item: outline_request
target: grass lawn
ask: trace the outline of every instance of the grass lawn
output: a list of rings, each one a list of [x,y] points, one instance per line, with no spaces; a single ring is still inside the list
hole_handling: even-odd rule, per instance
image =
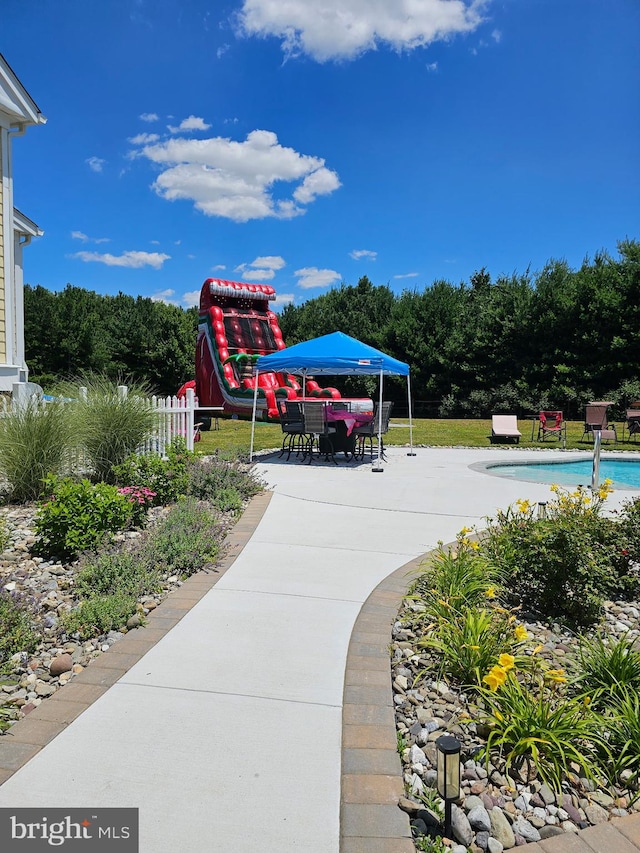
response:
[[[413,438],[414,445],[445,446],[486,447],[490,445],[491,420],[461,419],[419,419],[414,421]],[[248,454],[250,442],[251,422],[219,418],[220,429],[202,433],[202,441],[196,445],[197,452],[207,454],[218,450],[225,455]],[[255,451],[281,447],[282,433],[279,425],[259,422],[255,427]],[[536,421],[533,442],[531,438],[531,420],[519,420],[519,428],[522,434],[519,446],[557,449],[563,444],[552,438],[544,442],[536,442],[537,426]],[[385,445],[407,445],[409,441],[408,421],[404,419],[392,419],[390,432],[384,437]],[[583,430],[583,421],[567,423],[567,448],[588,451],[592,448],[592,441],[582,440]],[[618,430],[618,443],[608,442],[603,444],[603,448],[609,450],[640,450],[640,442],[621,442],[622,428],[620,423]],[[511,447],[515,446],[510,443],[496,446]]]

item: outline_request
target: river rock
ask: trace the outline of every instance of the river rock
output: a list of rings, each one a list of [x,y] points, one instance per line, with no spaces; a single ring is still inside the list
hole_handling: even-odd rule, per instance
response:
[[[489,832],[491,828],[491,824],[489,814],[482,804],[471,809],[467,814],[467,818],[472,828],[481,832]]]
[[[52,660],[49,671],[52,676],[58,676],[64,673],[72,671],[73,663],[71,655],[67,654],[62,654]]]
[[[536,828],[527,820],[522,816],[518,816],[514,822],[513,827],[513,832],[521,836],[526,841],[536,842],[540,840],[540,834],[537,828]]]
[[[453,803],[451,821],[453,834],[458,841],[468,847],[473,840],[474,834],[465,812]]]
[[[593,825],[608,822],[608,812],[601,806],[596,803],[587,806],[584,811],[588,821]]]

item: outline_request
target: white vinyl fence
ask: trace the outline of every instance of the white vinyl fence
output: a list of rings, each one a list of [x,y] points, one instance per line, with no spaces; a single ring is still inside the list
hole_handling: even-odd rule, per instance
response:
[[[183,438],[188,450],[194,451],[196,398],[193,389],[187,389],[185,398],[180,398],[168,396],[163,398],[154,396],[147,400],[156,415],[154,430],[151,436],[137,449],[139,453],[157,453],[164,456],[175,438]],[[11,405],[33,405],[36,399],[39,405],[47,406],[47,398],[28,394],[24,385],[15,384],[13,394],[13,402],[4,396],[0,398],[0,417],[11,409]],[[128,394],[128,386],[118,386],[118,395],[124,399]],[[87,389],[80,386],[78,396],[82,399],[87,399]],[[82,459],[70,460],[70,465],[78,464],[82,468]]]

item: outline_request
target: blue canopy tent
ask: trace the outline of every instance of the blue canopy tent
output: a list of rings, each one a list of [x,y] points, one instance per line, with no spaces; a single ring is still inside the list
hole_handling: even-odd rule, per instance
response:
[[[251,438],[250,459],[253,455],[255,421],[257,406],[258,376],[259,372],[280,372],[301,373],[303,377],[302,387],[305,388],[307,374],[345,375],[349,374],[378,375],[380,379],[379,393],[378,456],[378,467],[373,470],[380,470],[382,407],[383,379],[385,375],[398,375],[407,377],[411,455],[413,456],[411,406],[410,373],[408,365],[342,332],[336,332],[308,341],[304,342],[256,359],[255,371],[254,395]]]

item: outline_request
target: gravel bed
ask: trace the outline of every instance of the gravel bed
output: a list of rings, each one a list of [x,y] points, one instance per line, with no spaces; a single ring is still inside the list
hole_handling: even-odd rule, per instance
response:
[[[140,597],[138,614],[131,617],[123,631],[112,631],[89,640],[78,640],[64,634],[60,618],[79,604],[74,586],[77,561],[68,563],[32,556],[30,552],[36,540],[34,522],[37,506],[33,504],[0,506],[0,516],[4,519],[10,538],[9,546],[0,556],[0,589],[26,595],[33,602],[43,639],[33,654],[20,653],[12,657],[13,669],[9,676],[0,676],[0,708],[11,708],[15,713],[15,723],[63,686],[129,631],[139,627],[145,615],[157,608],[170,592],[184,583],[176,574],[163,577],[161,593]],[[142,535],[140,531],[129,531],[115,535],[115,540],[124,549]],[[153,525],[168,512],[169,508],[157,507],[148,512],[148,525]],[[224,532],[235,524],[235,516],[219,515]],[[216,571],[212,565],[202,571]]]
[[[436,739],[446,732],[461,740],[461,799],[453,807],[453,852],[458,853],[486,851],[493,853],[567,832],[572,832],[640,810],[640,799],[635,791],[623,787],[599,791],[591,780],[579,777],[580,769],[563,786],[562,793],[557,795],[537,779],[525,784],[517,783],[514,788],[504,774],[504,767],[473,759],[484,742],[473,719],[473,711],[463,693],[437,678],[427,676],[416,682],[416,675],[430,666],[430,657],[417,648],[412,619],[422,608],[418,602],[404,601],[393,630],[391,664],[397,730],[405,745],[401,755],[406,794],[399,805],[408,813],[415,833],[427,834],[439,825],[439,819],[423,802],[436,795]],[[541,653],[554,668],[564,668],[567,656],[577,647],[577,638],[557,624],[546,625],[540,622],[523,621],[529,635],[543,646]],[[640,637],[640,602],[610,602],[605,603],[604,632],[614,637]]]

